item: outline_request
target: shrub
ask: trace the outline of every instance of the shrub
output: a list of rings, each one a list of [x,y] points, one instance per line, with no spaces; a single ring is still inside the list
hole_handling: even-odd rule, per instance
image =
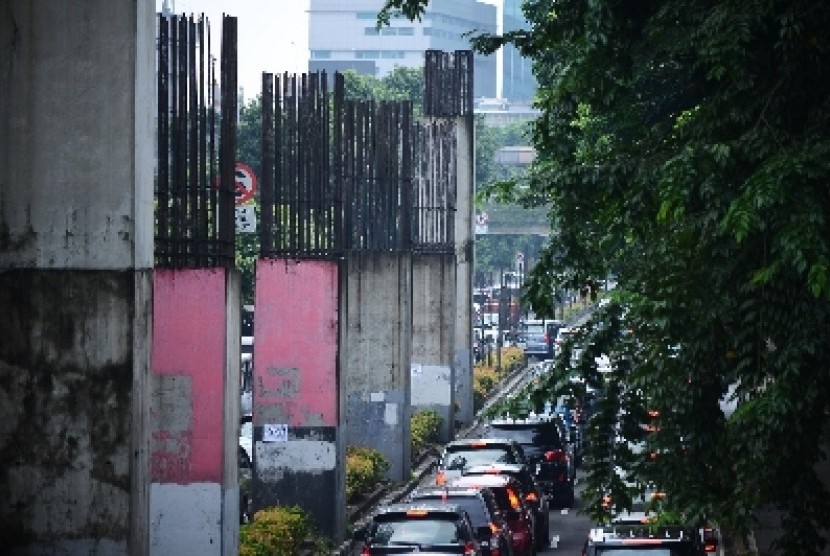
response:
[[[511,372],[519,366],[524,365],[524,354],[522,348],[515,346],[502,348],[501,352],[502,364],[503,369],[507,372]]]
[[[385,474],[391,465],[381,452],[375,449],[363,446],[348,446],[346,456],[346,500],[352,503],[362,495],[371,491],[374,487],[385,479]]]
[[[493,367],[484,366],[474,367],[473,374],[473,386],[474,408],[475,411],[479,410],[483,405],[487,397],[495,387],[499,379],[498,375]]]
[[[413,414],[410,419],[411,435],[411,452],[413,459],[429,445],[438,441],[438,435],[444,419],[434,410],[421,410]]]
[[[291,556],[300,552],[300,547],[305,541],[311,529],[310,519],[307,513],[298,506],[290,507],[272,507],[261,510],[255,513],[253,522],[241,526],[240,531],[239,556]]]
[[[494,366],[490,366],[483,364],[475,366],[473,370],[473,386],[474,412],[482,408],[487,397],[494,389],[502,376],[513,371],[518,367],[524,364],[524,355],[523,350],[519,347],[512,346],[501,348],[501,373],[497,372]]]

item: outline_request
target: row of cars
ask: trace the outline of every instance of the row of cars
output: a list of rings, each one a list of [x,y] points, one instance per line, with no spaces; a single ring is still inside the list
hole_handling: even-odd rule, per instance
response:
[[[452,441],[445,446],[438,462],[432,485],[420,487],[412,492],[404,502],[380,508],[356,535],[363,555],[399,553],[462,554],[489,556],[532,556],[551,543],[549,515],[551,507],[569,507],[574,501],[575,459],[561,415],[553,413],[526,419],[502,419],[489,422],[479,437]]]
[[[431,485],[418,487],[402,502],[380,508],[355,534],[362,555],[415,553],[424,554],[457,554],[489,556],[533,556],[550,545],[550,509],[573,506],[577,450],[562,415],[553,412],[524,419],[500,419],[489,422],[477,438],[455,440],[445,445]],[[660,523],[654,519],[656,504],[665,494],[655,490],[645,493],[640,505],[618,515],[607,524],[596,526],[587,531],[582,556],[712,556],[718,554],[717,530],[708,527],[697,529]]]

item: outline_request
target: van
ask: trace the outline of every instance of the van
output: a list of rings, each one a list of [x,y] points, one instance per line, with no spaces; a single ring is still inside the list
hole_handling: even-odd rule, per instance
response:
[[[553,358],[555,345],[554,341],[558,331],[565,325],[561,321],[555,320],[529,320],[521,322],[520,333],[520,342],[523,343],[525,356],[529,359],[545,360]]]

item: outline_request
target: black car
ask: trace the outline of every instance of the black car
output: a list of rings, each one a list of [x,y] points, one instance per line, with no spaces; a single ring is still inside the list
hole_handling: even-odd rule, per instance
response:
[[[450,480],[461,476],[463,468],[471,466],[492,463],[512,463],[527,464],[528,461],[519,443],[512,439],[491,437],[489,438],[461,439],[447,443],[438,461],[436,480],[438,486],[449,484]]]
[[[484,465],[467,467],[463,471],[463,476],[488,474],[503,475],[508,475],[515,478],[521,486],[525,500],[535,514],[535,538],[539,550],[549,547],[551,539],[550,535],[549,502],[541,486],[536,479],[534,474],[526,465],[516,464],[502,464],[497,463]]]
[[[482,551],[467,513],[457,505],[420,501],[416,502],[392,504],[378,508],[367,523],[355,533],[355,540],[363,542],[361,555],[390,554],[462,554],[466,556],[482,556]]]
[[[591,529],[583,549],[582,556],[596,556],[628,554],[663,556],[704,556],[705,552],[699,534],[692,529],[673,526],[645,526],[639,525],[625,526],[616,525]]]
[[[479,542],[484,556],[513,556],[512,539],[512,532],[499,507],[493,491],[486,487],[479,488],[469,487],[436,487],[420,487],[409,495],[409,502],[426,501],[457,505],[466,511],[470,519]]]
[[[554,347],[554,341],[558,331],[563,325],[562,321],[550,320],[530,320],[520,323],[520,330],[519,334],[520,342],[524,349],[524,353],[528,360],[533,359],[540,360],[551,359],[555,356]]]
[[[557,507],[571,507],[574,502],[574,492],[575,464],[561,418],[556,413],[520,419],[495,419],[488,423],[483,435],[487,437],[508,438],[519,443],[529,465],[546,494],[550,496],[553,505]]]

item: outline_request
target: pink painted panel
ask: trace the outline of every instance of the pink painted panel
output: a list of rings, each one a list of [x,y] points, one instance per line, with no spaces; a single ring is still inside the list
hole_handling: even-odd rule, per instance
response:
[[[155,376],[151,414],[152,439],[150,456],[152,481],[185,484],[195,482],[222,482],[223,422],[227,326],[225,269],[158,270],[154,270],[152,372]]]
[[[258,413],[267,407],[269,416],[279,415],[288,426],[337,426],[337,378],[336,374],[338,346],[338,267],[336,262],[324,261],[262,260],[257,262],[256,274],[254,352],[254,421],[259,424]]]

